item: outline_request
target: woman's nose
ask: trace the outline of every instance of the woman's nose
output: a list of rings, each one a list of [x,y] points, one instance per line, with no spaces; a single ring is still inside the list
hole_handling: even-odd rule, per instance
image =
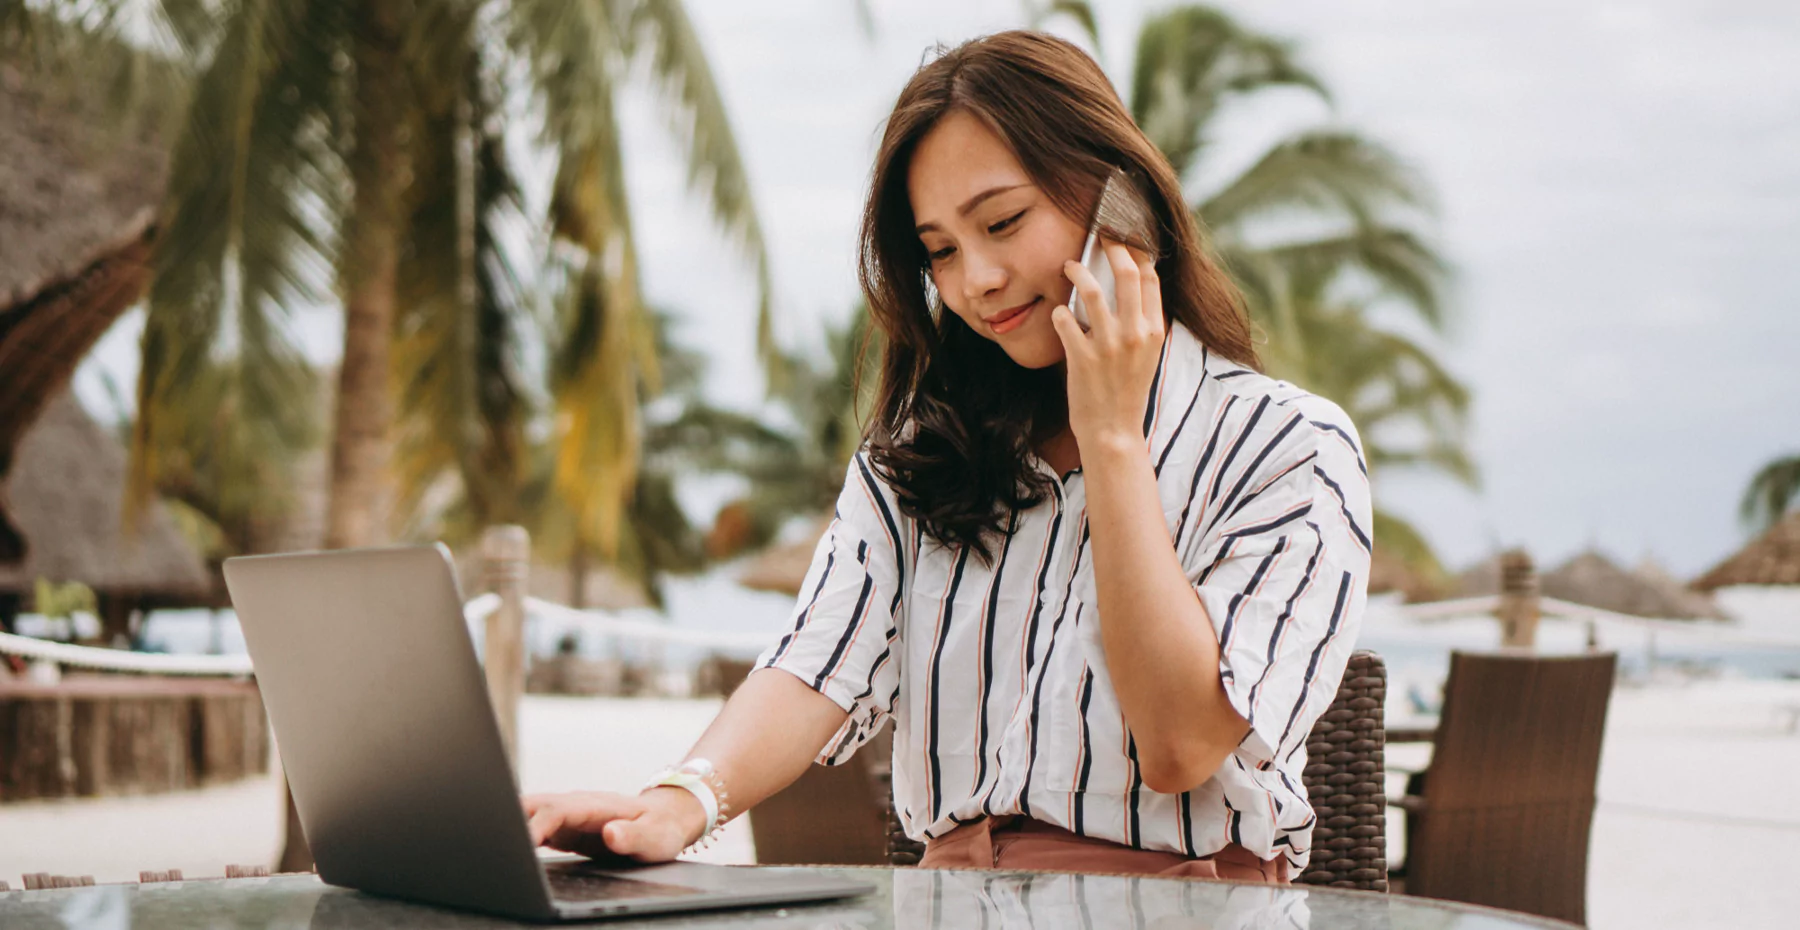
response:
[[[964,281],[964,299],[972,306],[982,298],[1003,289],[1008,279],[1005,265],[993,256],[977,249],[965,249]]]

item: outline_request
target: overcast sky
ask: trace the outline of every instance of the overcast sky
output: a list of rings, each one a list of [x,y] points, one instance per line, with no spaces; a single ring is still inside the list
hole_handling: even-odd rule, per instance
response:
[[[1454,305],[1460,319],[1444,354],[1475,390],[1474,451],[1484,474],[1480,491],[1399,473],[1378,476],[1378,495],[1420,525],[1450,563],[1464,564],[1503,544],[1526,544],[1548,565],[1592,543],[1627,563],[1651,553],[1684,575],[1701,570],[1742,542],[1734,505],[1754,468],[1779,453],[1800,451],[1800,3],[1684,0],[1629,3],[1285,0],[1225,5],[1250,25],[1292,38],[1336,93],[1336,112],[1288,96],[1230,118],[1226,148],[1245,157],[1286,131],[1333,119],[1384,140],[1415,163],[1439,191],[1441,246],[1458,268]],[[850,4],[837,0],[687,0],[729,101],[769,235],[788,336],[804,340],[822,319],[839,319],[855,297],[852,242],[879,122],[927,48],[1020,24],[1022,2],[875,2],[877,37],[864,39]],[[699,322],[689,333],[714,348],[724,385],[750,373],[747,280],[719,247],[696,248],[705,213],[683,203],[670,148],[646,145],[633,167],[651,293]],[[1167,5],[1102,2],[1102,63],[1122,82],[1145,11]]]
[[[1465,0],[1277,0],[1223,4],[1249,25],[1291,38],[1336,94],[1335,111],[1290,94],[1229,116],[1222,132],[1226,156],[1244,158],[1293,129],[1333,120],[1383,140],[1419,167],[1439,193],[1439,243],[1456,267],[1454,327],[1443,354],[1475,391],[1474,451],[1484,476],[1480,490],[1396,472],[1377,476],[1377,497],[1421,527],[1449,563],[1460,566],[1504,545],[1526,544],[1546,567],[1591,544],[1628,563],[1652,554],[1686,577],[1743,543],[1735,502],[1754,469],[1778,454],[1800,452],[1800,3],[1709,0],[1478,3]],[[727,99],[772,252],[782,335],[793,344],[815,344],[822,323],[843,319],[856,296],[853,255],[857,218],[880,121],[927,48],[1023,24],[1022,0],[872,0],[877,34],[865,36],[850,0],[685,0]],[[714,357],[713,392],[732,401],[755,376],[752,278],[692,197],[653,99],[628,106],[629,171],[650,299],[681,314],[687,339]],[[1122,82],[1145,11],[1168,5],[1102,0],[1102,63]],[[129,340],[115,334],[101,354],[122,371]],[[311,327],[329,345],[328,319]]]

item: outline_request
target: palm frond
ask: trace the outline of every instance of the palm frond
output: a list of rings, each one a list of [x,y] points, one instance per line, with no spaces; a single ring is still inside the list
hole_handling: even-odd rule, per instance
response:
[[[640,43],[648,43],[650,67],[667,99],[672,127],[687,155],[689,184],[707,192],[715,219],[738,240],[754,266],[758,290],[757,351],[772,382],[779,382],[783,375],[779,350],[774,338],[771,271],[767,248],[743,158],[701,42],[679,0],[639,0],[634,4],[626,51],[637,51]]]
[[[181,456],[178,431],[164,431],[160,425],[194,407],[224,411],[254,457],[231,457],[220,466],[220,480],[255,488],[263,479],[259,457],[289,463],[317,433],[315,405],[294,400],[315,397],[315,375],[297,348],[291,328],[294,307],[323,301],[336,246],[331,234],[343,209],[342,169],[324,135],[330,109],[342,100],[341,73],[334,63],[350,20],[341,0],[255,0],[233,15],[213,57],[198,79],[183,134],[176,145],[143,338],[128,498],[134,508],[148,501],[172,456]]]
[[[1276,338],[1267,354],[1270,373],[1292,381],[1341,405],[1361,432],[1370,468],[1424,467],[1440,470],[1472,486],[1479,475],[1466,447],[1470,392],[1428,349],[1402,335],[1371,325],[1360,303],[1328,304],[1313,300],[1289,301],[1294,323],[1293,339],[1316,351],[1290,352]],[[1286,367],[1296,357],[1305,364]]]
[[[1276,145],[1245,172],[1199,204],[1195,212],[1205,225],[1228,233],[1252,219],[1288,215],[1310,216],[1337,215],[1357,224],[1374,224],[1383,209],[1399,206],[1430,211],[1433,199],[1425,183],[1413,168],[1380,143],[1349,131],[1323,129],[1304,131]]]
[[[1302,88],[1330,100],[1324,82],[1299,62],[1291,43],[1245,29],[1221,10],[1189,4],[1147,19],[1140,32],[1131,84],[1130,107],[1136,122],[1183,176],[1193,167],[1205,145],[1207,128],[1227,98],[1282,86]]]
[[[1372,513],[1373,537],[1376,550],[1394,559],[1424,585],[1434,587],[1443,584],[1448,578],[1448,573],[1432,547],[1421,532],[1408,521],[1377,505]]]
[[[657,381],[654,334],[640,291],[614,96],[625,50],[626,13],[599,1],[529,0],[515,7],[510,29],[513,46],[528,64],[545,109],[545,141],[560,154],[548,211],[552,235],[574,249],[556,262],[561,293],[556,301],[555,345],[550,346],[550,385],[555,449],[551,485],[569,511],[576,545],[592,545],[610,560],[619,556],[630,500],[637,482],[641,441],[639,419],[640,387]]]
[[[525,466],[525,426],[531,412],[521,374],[522,322],[530,317],[529,300],[501,226],[524,221],[519,189],[508,164],[495,117],[495,90],[485,81],[472,50],[473,20],[465,20],[462,28],[432,29],[443,37],[439,54],[415,56],[415,80],[421,105],[415,139],[409,220],[402,246],[393,357],[393,379],[398,400],[396,468],[403,494],[401,513],[416,513],[424,495],[448,475],[455,476],[464,499],[460,511],[470,528],[518,521]]]
[[[1755,532],[1761,532],[1771,526],[1800,501],[1800,454],[1777,458],[1760,469],[1748,484],[1740,502],[1740,519]]]
[[[565,339],[553,359],[553,395],[556,451],[554,486],[572,512],[581,541],[593,543],[608,559],[618,556],[623,524],[638,474],[640,449],[638,368],[632,357],[632,321],[621,306],[627,299],[620,288],[609,282],[595,261],[574,273],[562,305]]]
[[[1101,48],[1097,17],[1091,4],[1085,0],[1040,0],[1030,4],[1028,10],[1028,21],[1032,29],[1041,29],[1046,22],[1059,17],[1069,18],[1079,26],[1096,52]]]
[[[1315,290],[1321,293],[1352,269],[1366,275],[1386,293],[1399,299],[1433,329],[1441,331],[1446,322],[1443,290],[1449,271],[1446,261],[1418,235],[1403,228],[1379,225],[1359,226],[1348,233],[1257,250],[1260,258],[1274,265],[1300,291]]]
[[[127,0],[36,0],[0,0],[0,59],[22,70],[34,85],[53,88],[94,111],[88,122],[121,132],[164,129],[175,123],[190,92],[194,77],[190,63],[201,59],[216,31],[217,19],[209,9],[195,7],[194,0],[161,0],[148,8],[147,38],[130,35],[120,24]]]

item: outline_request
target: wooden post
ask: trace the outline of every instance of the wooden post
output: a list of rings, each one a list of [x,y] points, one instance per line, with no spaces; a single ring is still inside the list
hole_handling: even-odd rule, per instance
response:
[[[1496,613],[1502,624],[1502,647],[1533,648],[1541,614],[1538,579],[1531,558],[1522,550],[1512,550],[1501,554],[1501,584],[1500,603]]]
[[[481,545],[483,569],[487,589],[500,596],[499,606],[486,618],[484,665],[490,696],[498,721],[503,742],[516,774],[518,766],[517,741],[518,708],[524,688],[525,664],[523,636],[529,557],[529,536],[523,526],[491,526],[484,531]]]

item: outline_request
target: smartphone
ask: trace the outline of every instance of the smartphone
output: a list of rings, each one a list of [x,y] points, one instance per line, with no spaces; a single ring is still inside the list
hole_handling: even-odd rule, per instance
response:
[[[1102,247],[1097,222],[1087,236],[1080,262],[1099,282],[1102,295],[1109,309],[1116,311],[1116,283],[1110,263]],[[1072,290],[1069,302],[1070,310],[1085,333],[1091,330],[1091,321],[1087,304],[1078,291]]]

